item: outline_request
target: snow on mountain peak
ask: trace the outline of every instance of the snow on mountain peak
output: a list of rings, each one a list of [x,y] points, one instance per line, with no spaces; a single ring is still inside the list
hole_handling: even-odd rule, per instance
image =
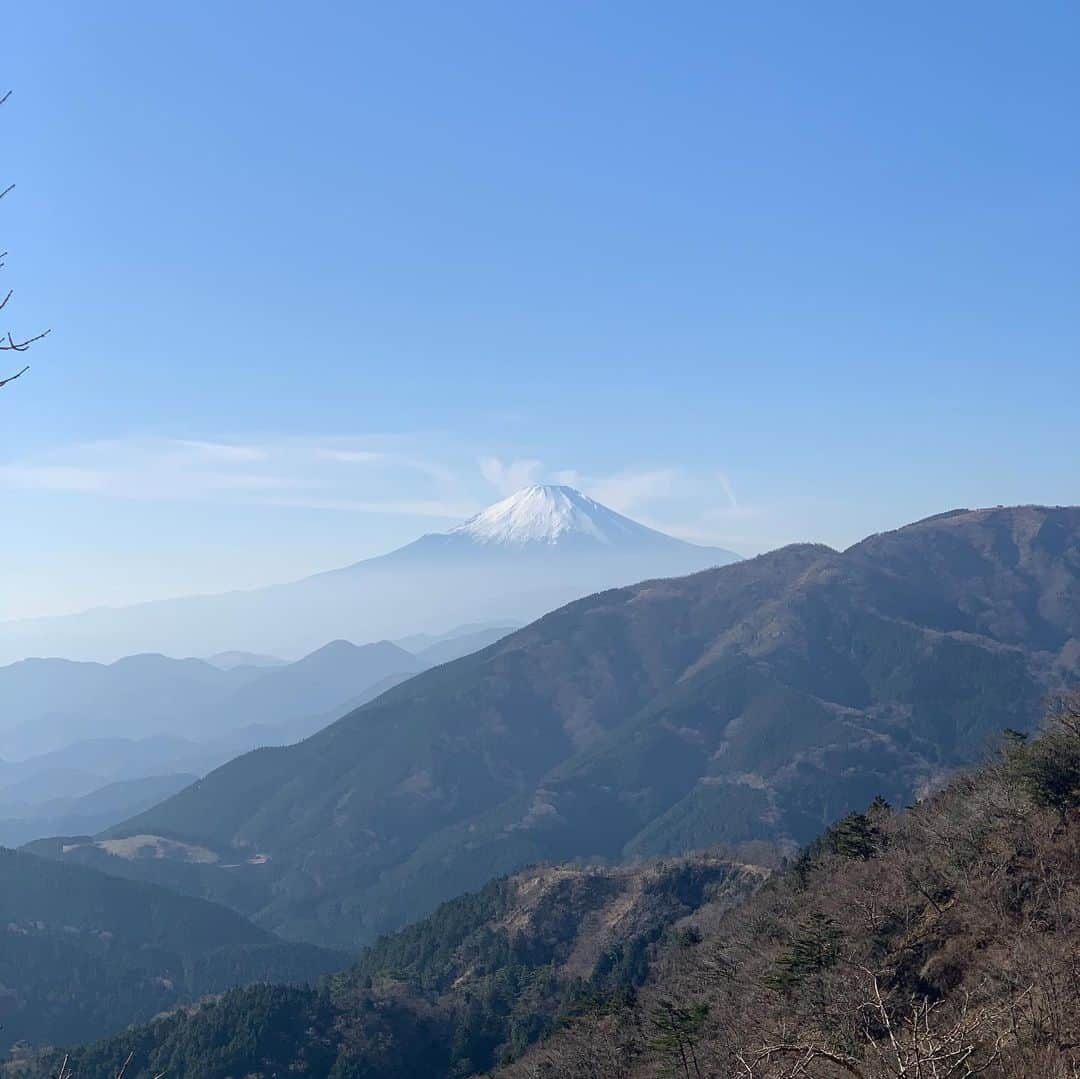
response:
[[[659,534],[603,506],[570,486],[532,485],[491,506],[450,531],[450,535],[463,537],[478,543],[520,546],[535,544],[555,544],[570,537],[585,537],[605,545],[648,538],[655,540]]]

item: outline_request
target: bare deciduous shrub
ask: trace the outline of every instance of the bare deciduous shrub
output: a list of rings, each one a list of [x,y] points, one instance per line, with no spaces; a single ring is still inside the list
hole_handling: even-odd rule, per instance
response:
[[[1040,739],[1006,736],[1000,755],[904,814],[879,806],[851,816],[752,899],[711,926],[694,948],[672,947],[654,966],[654,977],[617,1021],[607,1016],[604,1027],[586,1017],[514,1066],[513,1077],[582,1076],[603,1079],[673,1076],[683,1079],[969,1079],[1077,1079],[1080,1075],[1080,699],[1073,695],[1054,710]],[[619,1032],[619,1053],[599,1051],[615,1029]]]

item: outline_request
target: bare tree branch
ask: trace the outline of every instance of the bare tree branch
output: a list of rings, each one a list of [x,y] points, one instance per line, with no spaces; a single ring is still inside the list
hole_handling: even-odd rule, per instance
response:
[[[15,341],[10,331],[6,336],[6,341],[0,339],[0,351],[11,351],[20,352],[25,351],[34,343],[47,336],[50,331],[49,329],[30,338],[20,341]]]
[[[18,378],[28,370],[29,370],[29,365],[25,365],[23,369],[18,372],[14,375],[0,381],[0,389],[8,383]]]
[[[28,338],[16,339],[12,332],[0,333],[0,351],[24,352],[32,345],[47,336],[50,331],[46,330]],[[0,380],[0,388],[20,377],[29,369],[28,365],[15,374]],[[0,302],[0,310],[5,309],[13,295],[13,290],[9,289]],[[1,200],[14,189],[13,183],[0,191]],[[4,104],[13,92],[9,90],[0,97],[0,105]],[[3,267],[7,251],[0,253],[0,267]]]

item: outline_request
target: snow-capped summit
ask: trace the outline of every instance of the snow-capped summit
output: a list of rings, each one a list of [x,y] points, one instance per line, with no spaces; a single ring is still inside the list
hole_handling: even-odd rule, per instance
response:
[[[521,490],[445,532],[430,533],[386,555],[335,572],[340,573],[369,572],[372,567],[403,566],[453,570],[467,565],[489,572],[497,565],[523,567],[533,562],[544,567],[544,574],[556,573],[564,581],[579,569],[591,580],[633,581],[648,576],[672,576],[736,560],[738,556],[718,548],[702,547],[649,528],[605,506],[570,486],[534,485]]]
[[[622,545],[644,541],[651,544],[666,537],[621,515],[568,486],[532,485],[491,506],[450,531],[448,535],[467,538],[477,543],[522,546],[534,544],[554,545],[574,537],[586,538],[605,545]]]
[[[0,624],[0,652],[16,659],[35,653],[110,660],[139,650],[177,655],[205,654],[235,648],[274,655],[305,654],[329,640],[375,641],[482,620],[523,623],[590,593],[648,579],[693,573],[738,559],[731,551],[692,544],[639,524],[568,486],[531,486],[493,505],[448,531],[427,534],[383,555],[281,585],[214,596],[189,597],[24,624]]]

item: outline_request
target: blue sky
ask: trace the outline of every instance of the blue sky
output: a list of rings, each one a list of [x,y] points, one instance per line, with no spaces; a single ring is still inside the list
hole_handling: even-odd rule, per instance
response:
[[[25,378],[0,392],[0,491],[5,525],[0,618],[282,580],[382,551],[479,508],[522,481],[566,479],[638,518],[681,535],[751,553],[801,538],[846,545],[866,533],[958,505],[1080,501],[1077,440],[1080,154],[1077,138],[1079,11],[1074,4],[640,3],[55,3],[7,11],[2,181],[18,185],[0,205],[10,328],[20,334],[51,326]]]

